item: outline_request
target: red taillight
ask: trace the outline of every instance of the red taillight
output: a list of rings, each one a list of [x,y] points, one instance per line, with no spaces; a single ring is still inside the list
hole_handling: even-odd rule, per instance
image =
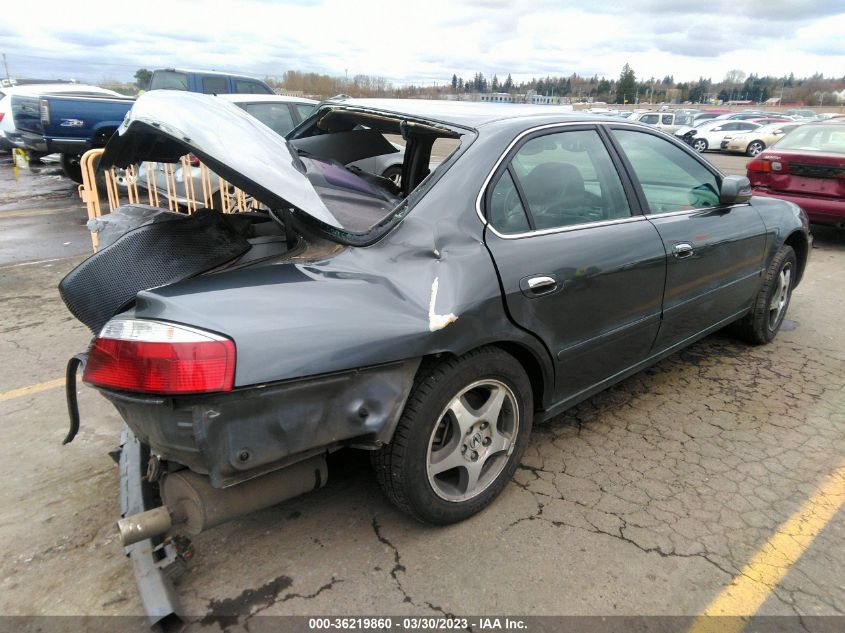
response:
[[[233,389],[236,351],[233,341],[215,334],[165,322],[131,319],[118,319],[109,322],[95,340],[89,352],[83,380],[94,386],[142,393],[181,394],[229,391]]]
[[[188,160],[189,164],[193,167],[197,167],[200,166],[200,161],[198,157],[193,154],[188,154]]]
[[[746,167],[749,172],[771,172],[771,165],[770,161],[766,160],[759,159],[755,159],[747,163]]]
[[[4,112],[0,112],[0,122],[2,122],[5,114]]]

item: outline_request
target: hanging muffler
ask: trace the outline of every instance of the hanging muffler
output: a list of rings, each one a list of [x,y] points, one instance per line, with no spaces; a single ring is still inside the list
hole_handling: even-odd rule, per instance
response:
[[[122,518],[117,524],[121,542],[124,547],[165,533],[174,527],[191,536],[236,518],[277,504],[325,485],[327,478],[327,464],[324,456],[319,455],[284,468],[228,488],[220,489],[212,487],[209,478],[186,469],[165,475],[160,484],[163,506]]]

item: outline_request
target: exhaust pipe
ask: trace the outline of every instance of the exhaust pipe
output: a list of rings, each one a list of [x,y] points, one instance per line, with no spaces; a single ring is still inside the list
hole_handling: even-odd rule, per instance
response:
[[[233,519],[280,503],[323,486],[327,479],[327,463],[321,454],[290,466],[225,489],[212,488],[209,477],[185,470],[166,475],[161,482],[161,495],[165,505],[154,509],[118,520],[118,530],[123,547],[166,533],[172,526],[178,526],[192,536]]]

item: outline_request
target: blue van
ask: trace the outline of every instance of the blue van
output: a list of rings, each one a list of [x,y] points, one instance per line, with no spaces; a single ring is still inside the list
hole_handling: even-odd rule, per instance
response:
[[[274,94],[273,90],[263,81],[246,76],[214,71],[185,70],[169,68],[170,69],[160,69],[153,71],[149,89],[154,90],[160,89],[177,90],[208,94]]]

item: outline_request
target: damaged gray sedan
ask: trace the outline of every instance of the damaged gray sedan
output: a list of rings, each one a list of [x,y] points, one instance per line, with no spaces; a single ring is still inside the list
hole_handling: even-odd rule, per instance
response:
[[[326,454],[347,446],[371,451],[378,480],[393,503],[417,519],[444,525],[476,514],[502,492],[517,466],[535,422],[552,416],[727,324],[752,343],[768,343],[777,333],[811,250],[807,217],[795,204],[752,196],[746,178],[724,175],[680,143],[644,126],[539,107],[426,101],[344,100],[326,102],[284,139],[230,103],[200,95],[154,91],[140,97],[104,153],[101,165],[121,167],[143,161],[173,162],[189,152],[262,204],[256,212],[228,216],[205,210],[189,216],[166,212],[150,214],[78,267],[62,282],[61,293],[73,313],[95,331],[82,378],[114,404],[129,428],[123,447],[134,445],[151,490],[140,507],[124,505],[123,541],[159,543],[165,534],[189,535],[319,486],[327,480]],[[401,135],[407,145],[400,184],[346,165],[391,150],[386,135]],[[452,153],[430,172],[432,146],[446,142]],[[71,364],[68,391],[75,434],[77,419]]]

